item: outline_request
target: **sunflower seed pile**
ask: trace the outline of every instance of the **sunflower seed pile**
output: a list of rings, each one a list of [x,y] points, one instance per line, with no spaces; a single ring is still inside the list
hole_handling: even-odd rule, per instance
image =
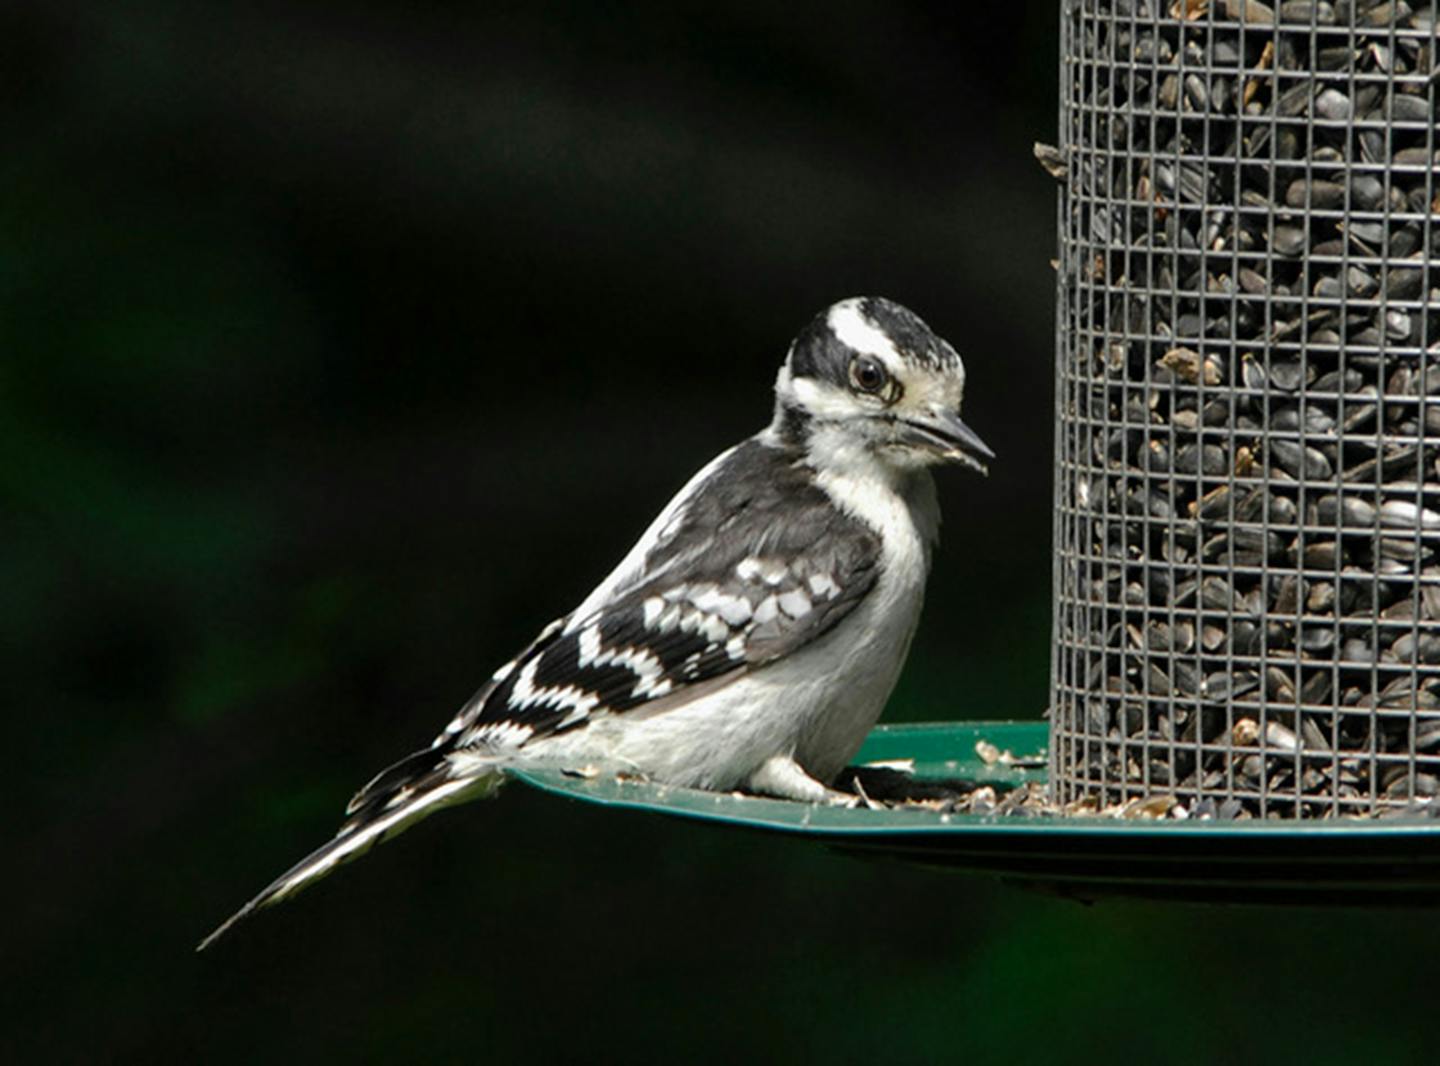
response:
[[[855,806],[875,810],[924,810],[945,815],[955,814],[1010,819],[1081,817],[1130,821],[1247,820],[1254,816],[1238,798],[1192,797],[1187,800],[1173,792],[1162,790],[1104,804],[1092,792],[1061,805],[1041,780],[1000,780],[992,781],[915,775],[914,767],[886,763],[847,767],[835,784],[839,789],[855,797]],[[1371,811],[1358,809],[1345,812],[1345,817],[1362,818],[1376,815],[1414,820],[1440,818],[1440,796]],[[976,753],[987,766],[999,765],[1018,770],[1033,770],[1045,765],[1044,754],[1017,757],[982,740],[976,744]]]
[[[1440,795],[1440,180],[1437,176],[1437,5],[1369,0],[1067,0],[1063,22],[1061,147],[1037,146],[1037,158],[1061,183],[1059,286],[1056,633],[1051,766],[1057,804],[1111,806],[1159,795],[1257,817],[1317,817],[1374,813]]]

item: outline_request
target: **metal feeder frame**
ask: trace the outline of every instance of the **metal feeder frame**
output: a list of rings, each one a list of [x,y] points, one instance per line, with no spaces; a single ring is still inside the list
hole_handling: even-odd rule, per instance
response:
[[[1166,792],[1191,805],[1209,800],[1262,819],[1366,815],[1436,799],[1440,789],[1440,309],[1440,207],[1436,178],[1436,4],[1286,3],[1274,10],[1253,0],[1070,0],[1062,20],[1062,145],[1067,172],[1061,199],[1057,334],[1056,603],[1052,681],[1052,790],[1061,804],[1092,797],[1102,804]]]

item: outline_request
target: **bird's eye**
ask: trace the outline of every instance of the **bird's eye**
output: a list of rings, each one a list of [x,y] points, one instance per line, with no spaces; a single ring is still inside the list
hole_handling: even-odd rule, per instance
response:
[[[867,356],[861,356],[854,359],[850,366],[850,375],[853,386],[859,391],[872,394],[879,394],[888,383],[889,377],[884,367],[876,360]]]

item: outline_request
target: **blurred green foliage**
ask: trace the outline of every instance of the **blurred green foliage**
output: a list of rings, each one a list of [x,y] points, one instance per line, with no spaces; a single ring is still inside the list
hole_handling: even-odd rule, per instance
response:
[[[1424,914],[1077,905],[908,867],[864,864],[785,841],[582,809],[512,789],[498,801],[435,819],[197,959],[193,943],[252,891],[331,832],[346,797],[373,771],[427,738],[493,666],[597,581],[694,467],[768,418],[768,388],[789,336],[816,310],[840,296],[875,291],[911,304],[968,356],[970,421],[1001,454],[991,479],[944,478],[947,524],[923,626],[889,718],[1036,717],[1045,705],[1049,624],[1053,191],[1028,154],[1054,127],[1055,12],[1052,5],[490,5],[334,0],[321,4],[51,1],[0,9],[0,110],[8,142],[0,162],[0,634],[13,761],[2,1058],[12,1062],[603,1060],[1125,1059],[1162,1062],[1426,1060],[1434,931]]]

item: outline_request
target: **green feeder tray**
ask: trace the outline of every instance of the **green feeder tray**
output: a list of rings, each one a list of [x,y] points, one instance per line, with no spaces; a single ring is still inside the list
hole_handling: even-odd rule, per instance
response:
[[[847,853],[887,857],[981,874],[1081,899],[1123,896],[1214,902],[1375,904],[1440,904],[1440,820],[1192,821],[944,813],[922,808],[849,809],[659,785],[609,776],[582,778],[555,771],[524,771],[515,776],[537,789],[579,801],[815,840]],[[1042,722],[966,722],[880,726],[867,739],[855,763],[912,762],[917,781],[961,778],[1005,787],[1046,780],[1046,771],[984,763],[975,753],[979,740],[1021,754],[1044,752],[1048,729]]]

